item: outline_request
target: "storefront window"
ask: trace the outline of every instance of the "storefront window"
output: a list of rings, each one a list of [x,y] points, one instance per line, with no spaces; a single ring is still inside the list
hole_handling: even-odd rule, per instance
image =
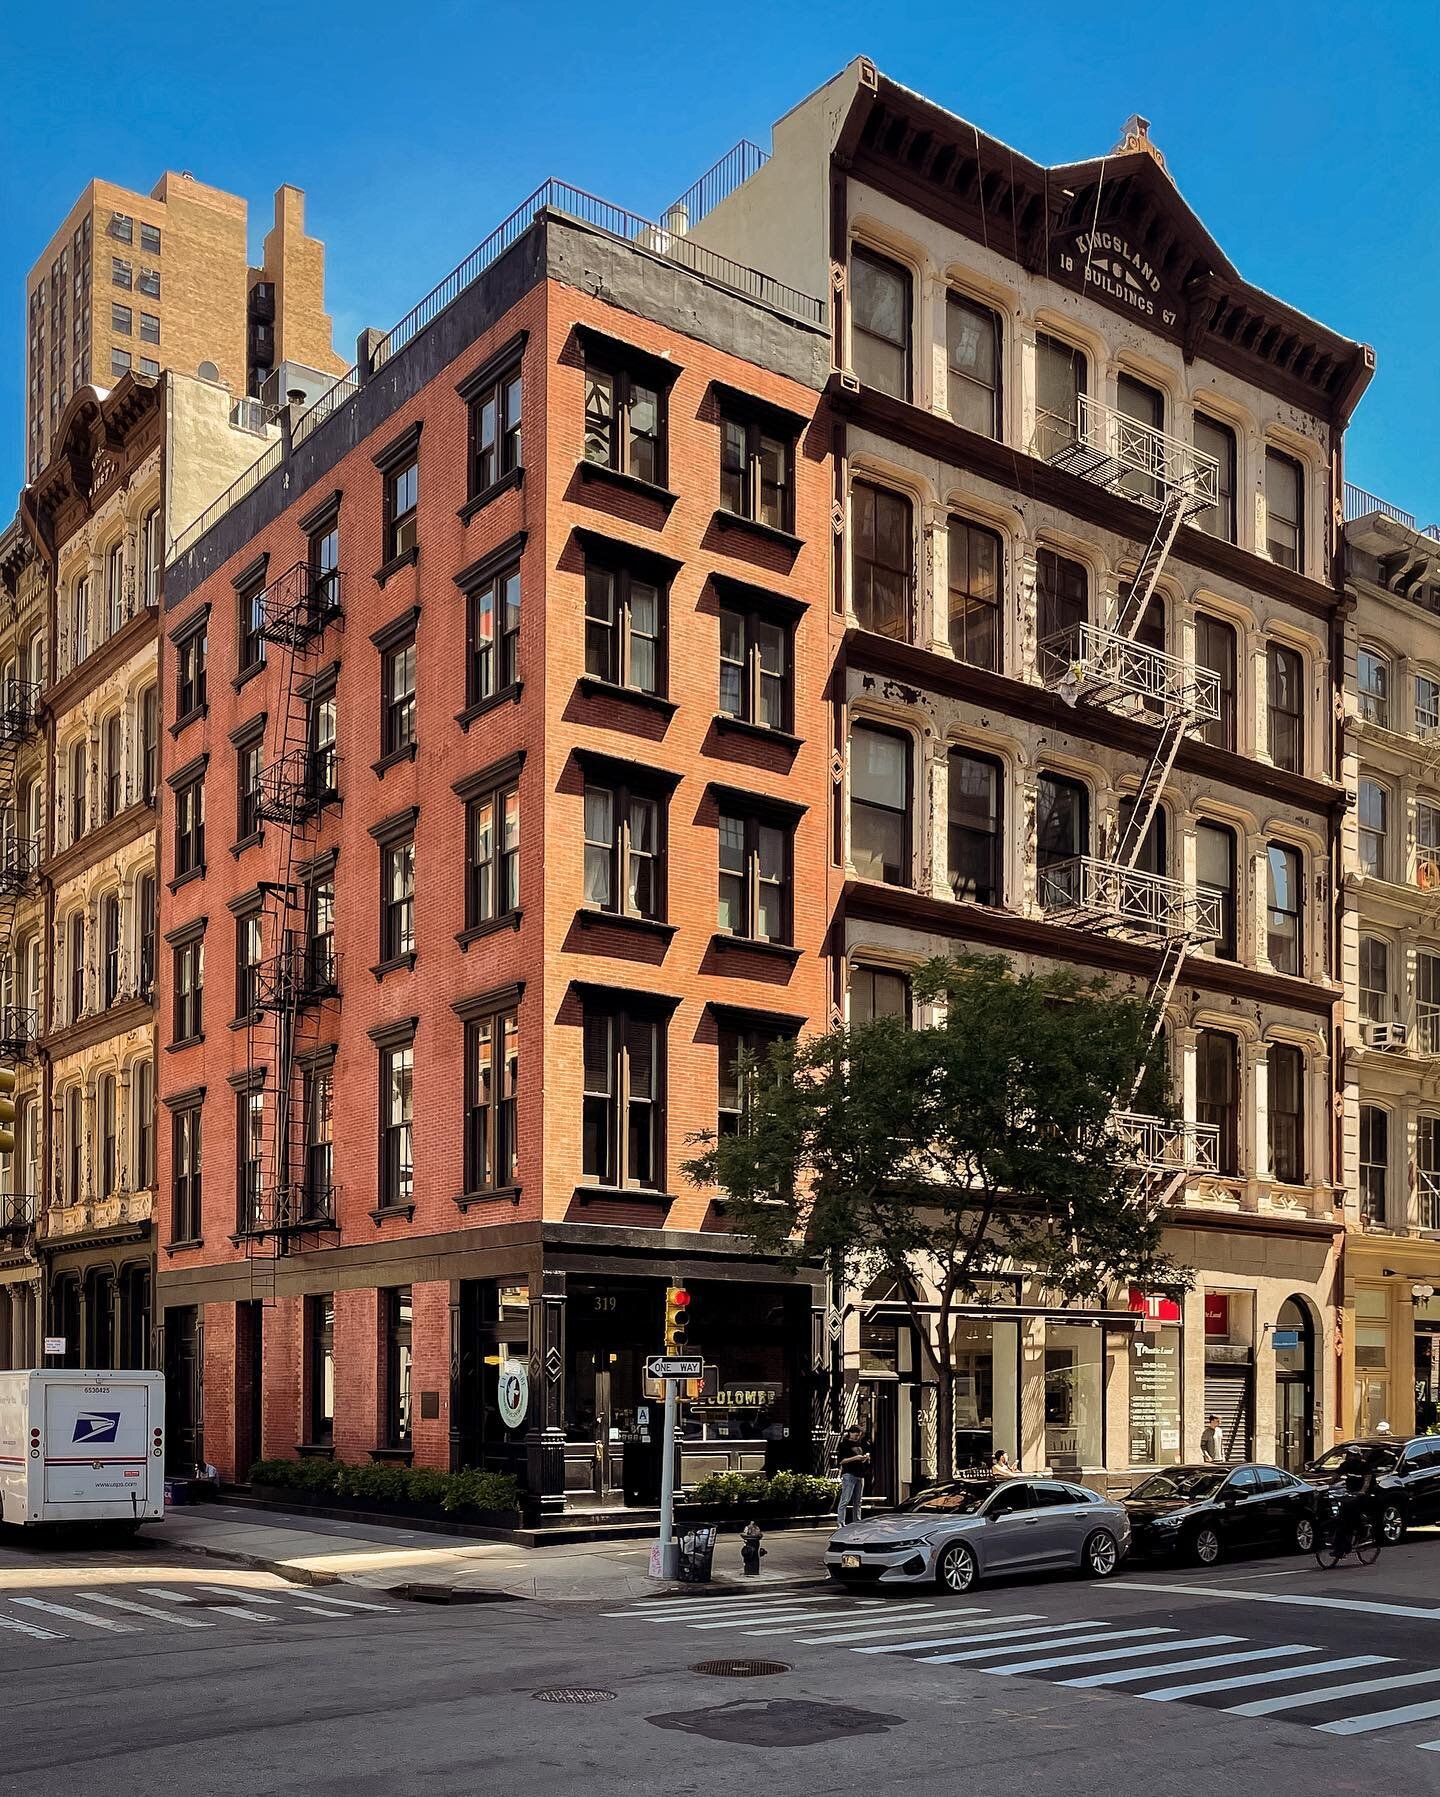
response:
[[[1181,1330],[1176,1326],[1138,1333],[1131,1338],[1129,1369],[1130,1463],[1134,1466],[1178,1464],[1181,1457]]]
[[[1102,1466],[1104,1462],[1104,1331],[1094,1327],[1051,1323],[1047,1325],[1044,1361],[1044,1405],[1046,1465],[1057,1474]]]
[[[1423,1433],[1436,1431],[1440,1424],[1440,1298],[1431,1297],[1414,1301],[1414,1328],[1415,1429]]]
[[[955,1462],[957,1471],[972,1467],[989,1467],[995,1453],[1003,1449],[1014,1465],[1020,1465],[1018,1390],[1019,1329],[1015,1322],[965,1319],[955,1325],[953,1358],[954,1390]]]
[[[1389,1295],[1384,1289],[1357,1287],[1354,1294],[1356,1391],[1355,1428],[1357,1434],[1372,1434],[1382,1421],[1389,1421],[1390,1394],[1389,1373]]]

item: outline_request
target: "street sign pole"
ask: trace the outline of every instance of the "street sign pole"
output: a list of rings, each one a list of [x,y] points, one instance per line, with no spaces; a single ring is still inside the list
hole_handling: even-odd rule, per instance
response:
[[[664,1580],[676,1580],[679,1570],[679,1548],[673,1537],[675,1460],[675,1442],[677,1419],[677,1379],[667,1376],[664,1380],[664,1415],[662,1441],[661,1511],[658,1553],[652,1558],[651,1575]]]

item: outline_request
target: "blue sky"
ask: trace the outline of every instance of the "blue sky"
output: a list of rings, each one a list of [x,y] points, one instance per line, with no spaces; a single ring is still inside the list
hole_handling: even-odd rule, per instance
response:
[[[1429,521],[1440,518],[1440,369],[1434,324],[1440,265],[1435,166],[1440,120],[1433,98],[1440,9],[1411,0],[1389,5],[1067,6],[1035,0],[1018,9],[953,0],[902,0],[885,8],[843,0],[728,0],[721,7],[640,0],[618,7],[562,0],[327,7],[305,0],[240,9],[136,0],[126,10],[75,0],[64,7],[12,7],[5,21],[6,105],[0,112],[0,189],[6,220],[0,271],[0,510],[7,513],[21,477],[24,274],[88,178],[97,174],[147,191],[167,166],[249,197],[254,255],[278,184],[288,179],[308,191],[308,226],[328,244],[328,295],[342,355],[362,326],[389,327],[545,176],[557,175],[646,215],[671,199],[742,135],[768,145],[771,122],[856,54],[1043,162],[1071,160],[1108,150],[1129,112],[1143,112],[1183,192],[1246,278],[1378,351],[1378,371],[1349,435],[1348,476]]]

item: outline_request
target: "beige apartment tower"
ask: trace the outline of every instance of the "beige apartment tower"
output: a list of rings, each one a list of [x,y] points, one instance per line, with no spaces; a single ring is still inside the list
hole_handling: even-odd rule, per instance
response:
[[[345,366],[332,347],[331,319],[324,310],[324,245],[304,232],[304,193],[293,185],[278,188],[260,267],[248,263],[248,202],[181,173],[166,172],[148,196],[99,179],[89,183],[33,266],[27,280],[26,343],[26,476],[32,481],[54,453],[56,427],[67,402],[86,384],[109,390],[129,371],[155,378],[163,368],[223,381],[237,395],[258,395],[271,372],[287,361],[331,377]]]

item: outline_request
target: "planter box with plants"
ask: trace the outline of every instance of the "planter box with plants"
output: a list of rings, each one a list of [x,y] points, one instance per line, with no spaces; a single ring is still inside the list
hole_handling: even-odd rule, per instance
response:
[[[323,1459],[259,1460],[250,1470],[250,1488],[254,1497],[273,1502],[481,1524],[507,1528],[517,1525],[520,1500],[519,1482],[511,1475],[470,1469],[456,1473],[386,1464],[351,1464]]]
[[[802,1473],[780,1472],[773,1475],[733,1473],[714,1474],[697,1482],[678,1503],[677,1510],[686,1520],[723,1521],[732,1516],[741,1521],[752,1516],[773,1520],[798,1516],[833,1515],[838,1501],[838,1483],[830,1479]]]

